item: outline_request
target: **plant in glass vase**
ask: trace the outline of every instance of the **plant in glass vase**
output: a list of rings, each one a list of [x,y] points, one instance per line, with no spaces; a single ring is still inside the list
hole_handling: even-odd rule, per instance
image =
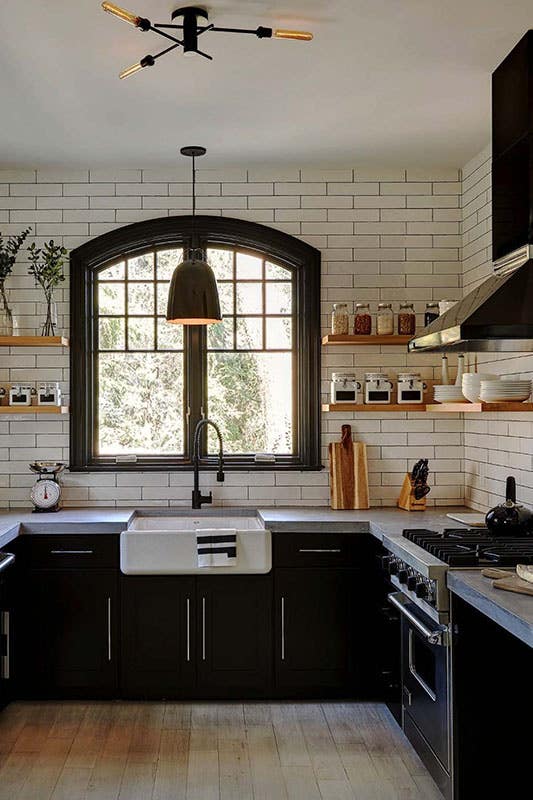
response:
[[[31,230],[31,228],[27,228],[17,235],[13,235],[4,240],[0,232],[0,335],[6,335],[8,336],[13,334],[13,314],[9,304],[5,284],[6,280],[12,272],[18,252]]]
[[[54,336],[57,319],[53,297],[54,289],[65,280],[63,267],[68,251],[61,245],[56,245],[53,239],[44,244],[42,248],[37,248],[33,242],[28,249],[30,262],[29,273],[35,278],[36,284],[40,285],[44,292],[46,304],[45,318],[41,330],[41,336]]]

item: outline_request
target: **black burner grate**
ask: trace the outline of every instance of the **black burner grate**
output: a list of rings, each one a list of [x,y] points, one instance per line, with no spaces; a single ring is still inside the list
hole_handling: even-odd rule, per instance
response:
[[[444,562],[454,567],[513,566],[519,563],[528,564],[533,564],[533,537],[492,537],[486,528],[479,529],[446,529],[441,533],[425,529],[410,529],[402,531],[405,537]]]

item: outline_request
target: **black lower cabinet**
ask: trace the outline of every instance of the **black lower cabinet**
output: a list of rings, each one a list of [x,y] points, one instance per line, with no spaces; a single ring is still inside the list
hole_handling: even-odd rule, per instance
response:
[[[5,572],[0,573],[0,710],[10,701],[12,692],[13,678],[13,624],[14,620],[11,588],[9,578],[9,574],[13,568],[8,567]]]
[[[207,577],[198,578],[197,584],[198,632],[198,691],[202,696],[237,697],[268,696],[272,680],[272,576],[250,575],[239,576]]]
[[[121,579],[122,595],[122,659],[120,684],[124,696],[145,698],[242,697],[267,696],[271,685],[271,576],[241,575],[235,576],[190,578],[178,576],[125,576]]]
[[[528,723],[528,711],[531,706],[531,680],[533,673],[533,649],[452,593],[452,608],[454,631],[452,663],[453,667],[455,787],[455,797],[459,800],[478,798],[493,800],[508,796],[531,796],[531,747],[533,738]]]
[[[28,697],[109,697],[116,695],[117,685],[118,594],[116,570],[29,570],[20,577],[17,623],[17,682],[20,695]]]
[[[120,685],[123,696],[148,699],[165,697],[174,698],[190,696],[195,686],[196,609],[195,588],[195,579],[181,576],[121,576],[122,636]]]
[[[275,576],[275,641],[276,687],[280,693],[289,696],[315,696],[338,695],[351,696],[357,692],[358,677],[357,673],[358,661],[364,659],[365,637],[357,638],[358,615],[356,611],[356,592],[357,570],[338,568],[303,568],[277,568]]]

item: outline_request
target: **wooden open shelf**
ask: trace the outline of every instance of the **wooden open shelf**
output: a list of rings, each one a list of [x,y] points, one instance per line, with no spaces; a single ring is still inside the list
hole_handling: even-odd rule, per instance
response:
[[[405,345],[414,337],[402,335],[352,335],[328,334],[322,338],[322,345],[355,345],[359,346],[380,345]]]
[[[0,346],[17,347],[48,347],[52,346],[65,347],[69,347],[69,339],[62,336],[0,336]]]
[[[65,414],[69,413],[69,406],[19,406],[21,407],[13,406],[0,406],[0,415],[41,414]]]
[[[526,412],[533,412],[533,403],[518,402],[512,403],[472,403],[467,402],[463,403],[443,403],[415,404],[382,404],[328,403],[322,405],[322,412],[382,412],[386,413],[397,412],[457,413],[461,413]]]
[[[340,403],[322,404],[322,411],[327,412],[383,412],[388,413],[402,411],[416,411],[423,412],[427,409],[425,404],[364,404],[347,403]]]
[[[472,413],[495,412],[533,412],[533,403],[525,402],[511,402],[489,403],[482,402],[474,403],[466,402],[468,403],[442,403],[426,404],[426,410],[431,413]]]

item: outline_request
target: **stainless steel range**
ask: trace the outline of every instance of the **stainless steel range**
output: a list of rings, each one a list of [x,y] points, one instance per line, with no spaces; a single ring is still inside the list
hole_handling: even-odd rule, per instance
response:
[[[486,529],[453,528],[439,532],[426,529],[406,529],[401,537],[385,538],[383,544],[387,551],[383,564],[392,584],[399,590],[389,595],[389,602],[399,611],[401,619],[402,723],[405,732],[447,800],[454,799],[453,772],[452,679],[453,621],[450,617],[450,600],[446,579],[448,569],[499,567],[509,567],[521,563],[533,564],[533,538],[492,537]]]

